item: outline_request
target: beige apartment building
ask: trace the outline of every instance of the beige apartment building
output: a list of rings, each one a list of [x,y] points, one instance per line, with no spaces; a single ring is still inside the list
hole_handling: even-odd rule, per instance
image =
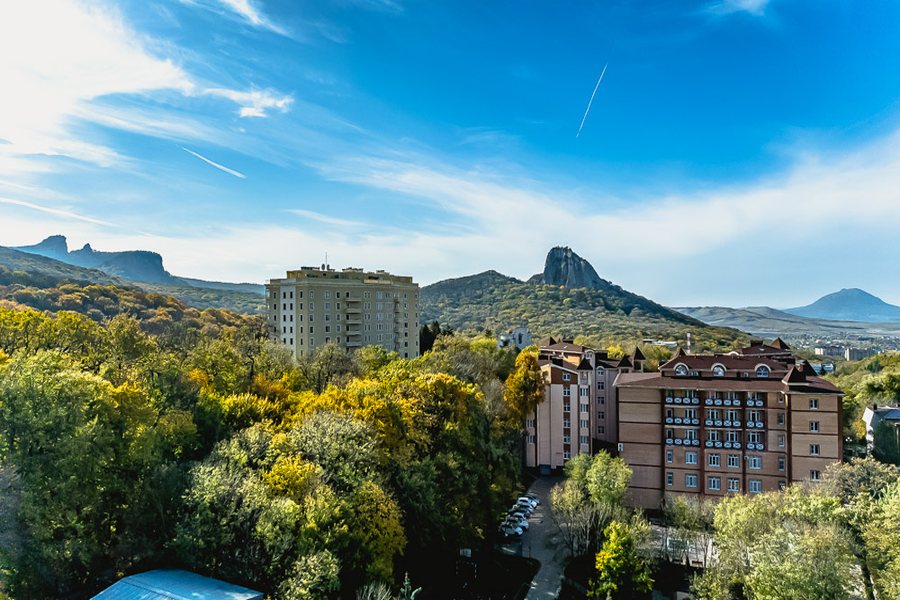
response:
[[[795,360],[786,344],[777,338],[771,345],[757,344],[726,355],[686,355],[681,351],[653,373],[622,373],[616,381],[618,412],[618,451],[634,472],[628,493],[631,505],[649,509],[659,508],[667,496],[684,494],[699,497],[717,497],[737,493],[756,493],[779,489],[790,482],[819,480],[829,464],[842,460],[841,390],[817,376],[808,362]]]
[[[615,424],[617,417],[613,384],[619,374],[633,371],[635,361],[642,369],[643,357],[638,349],[632,358],[610,359],[606,352],[575,344],[570,340],[557,341],[551,338],[540,344],[538,361],[544,377],[544,399],[526,420],[526,465],[547,471],[561,468],[567,460],[578,454],[592,453],[602,448],[614,450],[617,431]]]
[[[296,358],[309,354],[326,344],[333,343],[349,351],[368,345],[378,345],[406,359],[419,355],[418,317],[419,286],[410,277],[393,275],[384,271],[366,272],[361,269],[348,268],[338,271],[323,264],[321,268],[309,267],[288,271],[285,278],[269,280],[266,285],[267,319],[271,338],[289,347]]]

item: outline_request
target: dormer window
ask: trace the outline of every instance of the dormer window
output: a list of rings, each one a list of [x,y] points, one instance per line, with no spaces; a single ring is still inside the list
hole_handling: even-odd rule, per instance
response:
[[[712,375],[715,377],[724,377],[726,370],[724,366],[720,364],[717,364],[712,366]]]
[[[674,372],[676,376],[686,376],[688,373],[688,369],[686,365],[680,363],[675,366]]]
[[[759,365],[756,370],[756,378],[768,378],[770,373],[770,369],[764,365]]]

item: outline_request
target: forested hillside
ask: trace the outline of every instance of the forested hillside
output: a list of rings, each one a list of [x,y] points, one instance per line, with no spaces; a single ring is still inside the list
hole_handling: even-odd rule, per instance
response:
[[[373,582],[395,583],[406,570],[426,598],[446,598],[458,547],[481,547],[495,517],[519,487],[519,424],[503,395],[504,380],[514,368],[512,354],[489,341],[442,338],[429,356],[408,361],[375,347],[363,348],[352,357],[328,345],[313,358],[294,363],[284,348],[267,341],[259,320],[221,311],[194,311],[172,299],[116,288],[64,284],[29,302],[45,302],[55,313],[44,313],[9,302],[0,309],[0,589],[14,598],[85,598],[123,574],[161,566],[180,566],[259,589],[276,598],[354,597],[359,586]],[[77,304],[98,319],[60,309]]]
[[[492,271],[476,275],[439,282],[421,289],[421,315],[423,322],[437,321],[459,331],[479,331],[485,328],[500,332],[519,325],[527,325],[535,335],[587,336],[601,341],[604,345],[625,342],[633,344],[645,338],[676,340],[683,344],[687,332],[691,332],[695,350],[730,349],[748,340],[746,335],[734,329],[711,327],[697,320],[609,284],[602,289],[578,288],[522,282]]]

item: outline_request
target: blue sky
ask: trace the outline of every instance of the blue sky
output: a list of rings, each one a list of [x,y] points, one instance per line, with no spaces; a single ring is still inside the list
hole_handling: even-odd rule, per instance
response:
[[[0,6],[0,245],[21,245],[61,232],[77,247],[159,250],[174,274],[234,281],[260,281],[302,264],[333,263],[411,274],[422,283],[492,269],[523,278],[539,270],[551,245],[568,244],[593,263],[601,276],[666,304],[797,305],[839,288],[857,286],[899,303],[900,206],[900,4],[845,1],[751,0],[574,3],[369,0],[181,0],[119,3],[37,0]],[[608,66],[580,135],[575,137],[603,65]]]

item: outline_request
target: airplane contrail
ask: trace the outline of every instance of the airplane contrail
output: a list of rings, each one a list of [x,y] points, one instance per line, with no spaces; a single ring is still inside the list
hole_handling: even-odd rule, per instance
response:
[[[246,179],[246,175],[240,172],[215,162],[198,153],[184,147],[181,149],[206,163],[222,171],[242,179]]]
[[[579,137],[589,112],[591,108],[594,97],[605,74],[608,64],[608,62],[604,67],[596,84],[591,96],[582,120],[575,138]]]

